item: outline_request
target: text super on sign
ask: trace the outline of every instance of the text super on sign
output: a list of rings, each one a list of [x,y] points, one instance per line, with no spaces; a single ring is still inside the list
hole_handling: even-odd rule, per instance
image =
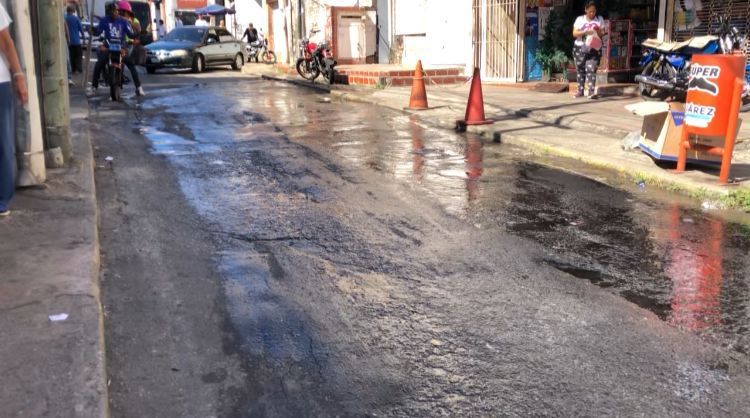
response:
[[[690,132],[705,136],[724,136],[727,132],[727,125],[730,117],[739,117],[735,115],[730,115],[730,106],[734,89],[734,83],[737,78],[744,78],[745,57],[736,55],[694,55],[690,73],[685,111],[685,124],[691,127]]]

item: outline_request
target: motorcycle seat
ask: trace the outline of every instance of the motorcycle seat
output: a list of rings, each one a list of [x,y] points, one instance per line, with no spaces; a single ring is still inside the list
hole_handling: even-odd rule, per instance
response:
[[[709,35],[705,36],[694,37],[685,41],[679,42],[663,42],[656,39],[648,39],[643,42],[642,45],[649,48],[663,52],[674,52],[686,48],[690,48],[701,49],[707,46],[711,42],[716,41],[718,37]]]

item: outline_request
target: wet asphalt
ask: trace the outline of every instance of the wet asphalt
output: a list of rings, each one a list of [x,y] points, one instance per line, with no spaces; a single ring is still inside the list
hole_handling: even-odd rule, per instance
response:
[[[103,138],[96,146],[99,155],[116,153],[114,166],[102,164],[97,174],[103,227],[103,275],[113,412],[121,416],[158,416],[142,392],[169,388],[187,400],[205,385],[199,416],[500,416],[511,415],[742,416],[748,407],[748,281],[746,256],[750,240],[746,218],[704,210],[690,200],[625,183],[609,174],[585,170],[568,161],[531,155],[506,145],[428,127],[412,116],[369,105],[334,102],[312,90],[267,81],[238,79],[152,89],[145,100],[124,105],[93,102],[92,114],[103,121],[123,119],[132,128],[124,139]],[[195,347],[186,366],[203,370],[200,381],[152,378],[185,369],[152,362],[145,347],[160,346],[159,338],[138,333],[151,310],[158,310],[168,338]],[[168,289],[149,303],[141,302],[139,319],[126,308],[151,286]],[[207,322],[183,313],[185,304],[213,312]],[[173,312],[158,305],[175,303],[179,327],[171,328]],[[132,264],[147,247],[151,263]]]

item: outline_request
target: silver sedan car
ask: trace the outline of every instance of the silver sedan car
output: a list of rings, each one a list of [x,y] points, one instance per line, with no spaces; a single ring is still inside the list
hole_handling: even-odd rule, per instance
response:
[[[194,72],[198,73],[211,66],[226,65],[231,65],[234,70],[240,70],[245,61],[243,44],[237,40],[223,27],[185,26],[173,29],[164,38],[145,47],[147,52],[146,67],[148,73],[155,73],[158,68],[191,68]]]

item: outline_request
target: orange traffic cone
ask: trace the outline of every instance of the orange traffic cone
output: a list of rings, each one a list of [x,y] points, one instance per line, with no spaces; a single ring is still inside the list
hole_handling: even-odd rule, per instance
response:
[[[457,121],[457,125],[461,126],[470,125],[478,125],[495,123],[493,122],[495,121],[486,119],[484,111],[483,98],[479,68],[475,67],[465,116],[465,119]]]
[[[410,97],[409,106],[405,109],[414,110],[424,110],[428,109],[428,104],[426,94],[425,85],[423,77],[423,70],[421,60],[419,60],[414,73]]]

